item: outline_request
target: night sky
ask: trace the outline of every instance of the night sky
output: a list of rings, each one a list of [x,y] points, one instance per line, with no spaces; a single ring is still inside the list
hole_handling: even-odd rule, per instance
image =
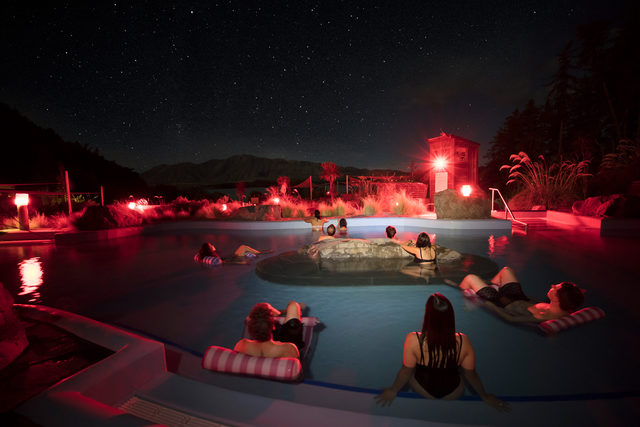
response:
[[[425,139],[445,131],[479,142],[483,154],[506,117],[531,98],[543,101],[549,80],[556,69],[555,56],[574,35],[577,26],[599,18],[619,19],[621,1],[388,1],[211,1],[193,2],[133,1],[129,2],[53,1],[38,7],[31,2],[3,0],[1,5],[0,28],[1,39],[0,100],[15,108],[41,126],[52,128],[65,139],[95,147],[108,159],[141,172],[161,163],[197,162],[239,154],[320,162],[329,161],[346,166],[408,170],[409,161],[423,159],[426,148]]]

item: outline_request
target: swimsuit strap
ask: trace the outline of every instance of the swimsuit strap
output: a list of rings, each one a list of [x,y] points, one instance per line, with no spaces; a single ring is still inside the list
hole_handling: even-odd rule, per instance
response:
[[[417,331],[415,333],[419,344],[421,355],[420,364],[423,365],[424,365],[424,360],[423,345],[423,341],[421,341],[420,336]]]

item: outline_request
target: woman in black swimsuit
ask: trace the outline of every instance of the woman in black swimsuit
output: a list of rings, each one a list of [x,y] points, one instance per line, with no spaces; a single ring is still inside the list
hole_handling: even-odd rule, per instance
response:
[[[414,255],[414,263],[431,263],[436,264],[436,249],[434,245],[432,245],[428,234],[422,231],[418,236],[415,246],[411,246],[407,244],[403,244],[402,247],[405,251],[413,255]]]
[[[377,402],[383,406],[392,403],[399,390],[408,383],[415,392],[427,398],[452,400],[460,397],[464,391],[464,385],[460,376],[459,367],[467,380],[485,403],[499,410],[509,410],[508,405],[493,395],[486,392],[478,375],[475,371],[475,353],[469,340],[464,334],[455,332],[455,320],[453,308],[449,300],[439,292],[430,296],[426,304],[422,332],[410,332],[406,337],[403,352],[403,365],[399,371],[391,388],[384,389],[382,394],[376,397]]]

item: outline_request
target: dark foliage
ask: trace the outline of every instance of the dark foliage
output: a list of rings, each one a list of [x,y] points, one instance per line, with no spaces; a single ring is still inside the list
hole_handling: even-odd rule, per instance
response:
[[[136,172],[105,159],[97,151],[77,142],[66,142],[51,129],[43,129],[5,104],[0,103],[0,122],[3,164],[0,170],[0,183],[12,183],[57,182],[61,183],[60,187],[49,191],[64,191],[64,171],[68,170],[72,192],[99,192],[100,186],[104,187],[105,203],[128,196],[130,194],[146,194],[149,188]]]
[[[621,151],[620,144],[637,145],[640,140],[640,51],[637,47],[637,42],[640,38],[640,5],[629,2],[627,11],[621,25],[617,26],[605,21],[592,22],[579,28],[575,36],[558,55],[558,68],[550,80],[547,98],[543,106],[530,101],[523,108],[515,110],[506,120],[495,136],[487,155],[488,164],[480,170],[480,179],[484,187],[497,186],[505,190],[506,172],[499,172],[499,168],[508,161],[510,155],[524,151],[533,156],[543,155],[550,162],[590,160],[590,172],[598,178],[593,180],[590,193],[610,193],[615,189],[606,187],[611,183],[617,190],[627,187],[631,180],[640,178],[639,173],[630,173],[630,167],[608,167],[605,174],[599,173],[602,161],[609,155]],[[507,191],[518,191],[515,187]]]

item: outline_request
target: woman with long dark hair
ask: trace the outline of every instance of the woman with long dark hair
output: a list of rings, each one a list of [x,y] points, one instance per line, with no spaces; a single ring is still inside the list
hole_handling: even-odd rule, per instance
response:
[[[405,339],[403,354],[403,366],[399,371],[391,388],[384,389],[382,394],[376,397],[377,402],[383,406],[391,404],[400,389],[408,383],[415,392],[429,399],[458,399],[464,393],[464,384],[461,377],[463,375],[485,403],[499,410],[508,410],[508,405],[493,395],[486,392],[478,375],[475,371],[475,355],[473,347],[466,335],[455,331],[455,319],[453,307],[448,299],[440,293],[435,293],[429,297],[426,304],[422,332],[410,332]]]
[[[428,234],[422,231],[418,236],[416,242],[414,246],[408,244],[403,244],[402,247],[405,251],[413,255],[415,263],[431,263],[436,266],[436,250],[435,246],[431,244],[431,241]]]

